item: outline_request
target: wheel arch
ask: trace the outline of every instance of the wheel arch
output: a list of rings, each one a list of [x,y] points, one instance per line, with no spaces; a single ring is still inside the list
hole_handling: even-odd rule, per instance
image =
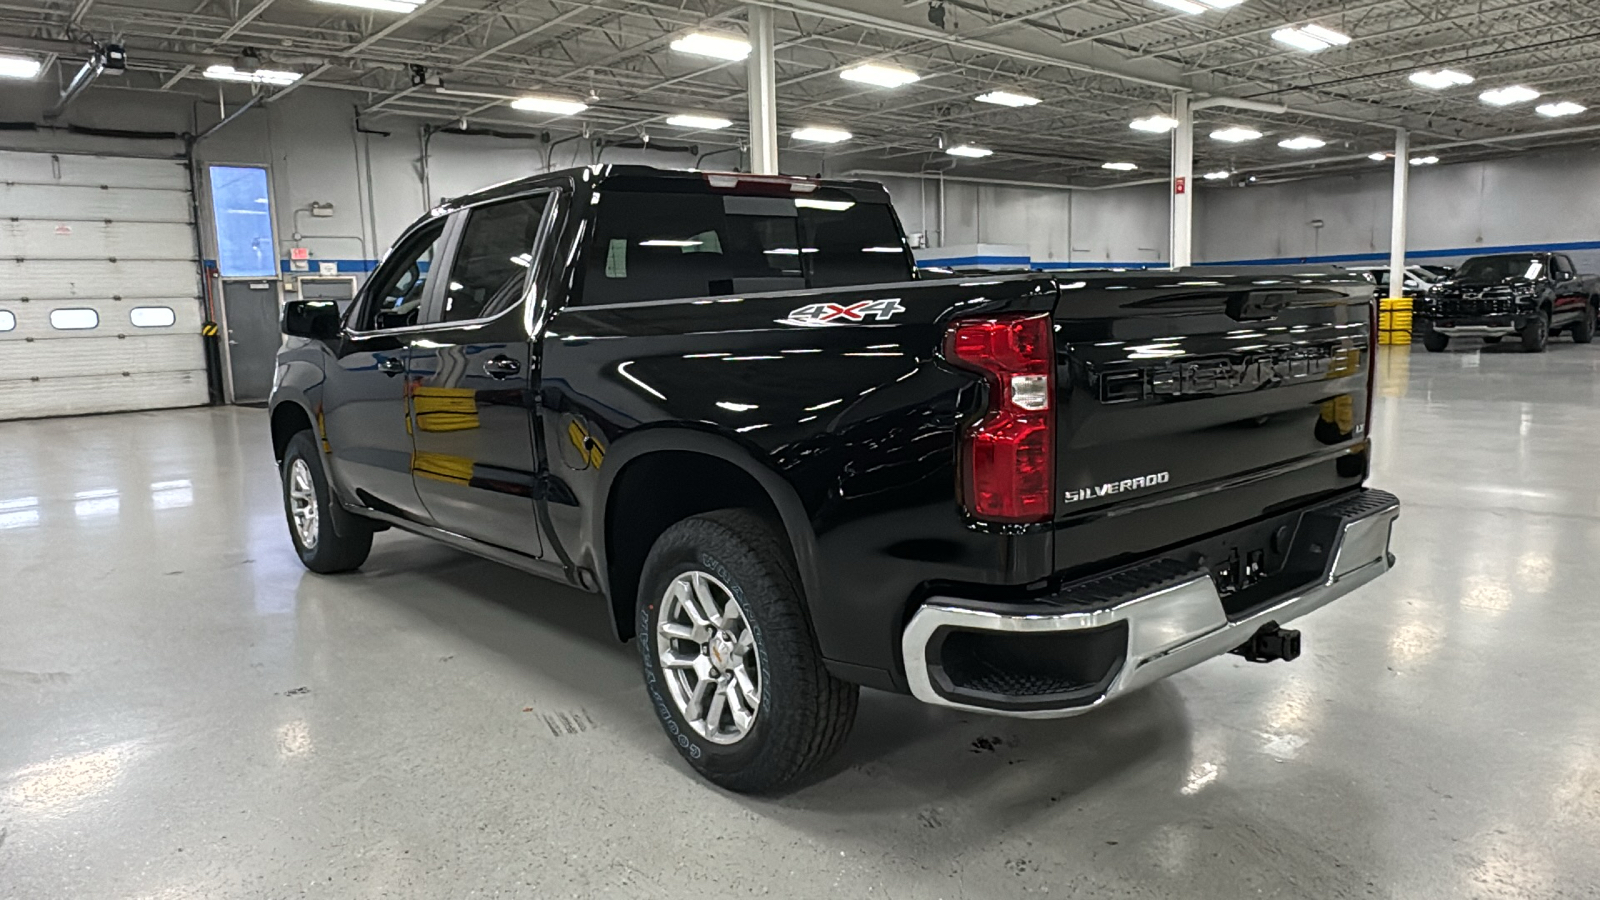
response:
[[[315,431],[314,420],[308,408],[296,400],[283,400],[273,405],[270,414],[271,437],[275,461],[282,463],[289,440],[297,433],[304,430]]]
[[[684,428],[655,428],[633,434],[607,449],[604,474],[588,531],[603,595],[608,599],[617,636],[624,641],[634,634],[633,615],[644,559],[662,531],[683,518],[718,508],[749,508],[772,520],[788,543],[804,588],[806,607],[820,585],[815,537],[809,516],[792,484],[743,445],[723,435]]]

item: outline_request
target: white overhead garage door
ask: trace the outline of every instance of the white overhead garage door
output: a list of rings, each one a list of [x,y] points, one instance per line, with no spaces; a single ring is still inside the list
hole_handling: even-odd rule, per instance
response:
[[[188,169],[181,161],[29,152],[0,151],[0,420],[199,405],[208,402],[196,249]]]

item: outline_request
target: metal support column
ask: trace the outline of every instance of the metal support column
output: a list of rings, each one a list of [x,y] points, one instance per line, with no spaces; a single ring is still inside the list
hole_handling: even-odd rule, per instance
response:
[[[750,167],[754,174],[779,174],[777,143],[776,96],[773,10],[769,6],[748,6],[749,39],[752,51],[747,59],[747,87],[749,114]]]
[[[1392,194],[1393,209],[1392,216],[1389,284],[1387,297],[1403,298],[1404,272],[1406,263],[1408,182],[1409,174],[1409,133],[1404,129],[1397,129],[1394,157],[1394,170]]]
[[[1179,92],[1174,96],[1173,117],[1178,123],[1172,133],[1172,168],[1169,264],[1174,268],[1184,268],[1192,265],[1192,202],[1194,186],[1193,173],[1193,116],[1190,93]]]

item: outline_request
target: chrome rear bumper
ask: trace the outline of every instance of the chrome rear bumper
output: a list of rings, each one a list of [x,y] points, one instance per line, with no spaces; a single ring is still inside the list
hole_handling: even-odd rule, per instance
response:
[[[1383,574],[1393,565],[1389,549],[1392,525],[1399,515],[1399,503],[1392,495],[1382,494],[1377,502],[1342,520],[1321,579],[1269,601],[1240,619],[1230,620],[1210,573],[1198,573],[1186,580],[1100,608],[1054,614],[1014,614],[979,608],[967,600],[934,596],[914,614],[903,633],[901,647],[911,693],[919,699],[937,705],[1023,718],[1053,718],[1082,714],[1110,700],[1241,646],[1267,623],[1282,624],[1313,611]],[[949,630],[1017,635],[1060,634],[1105,629],[1125,622],[1126,648],[1115,669],[1090,695],[1054,708],[1006,708],[965,701],[937,688],[929,649],[936,636]]]

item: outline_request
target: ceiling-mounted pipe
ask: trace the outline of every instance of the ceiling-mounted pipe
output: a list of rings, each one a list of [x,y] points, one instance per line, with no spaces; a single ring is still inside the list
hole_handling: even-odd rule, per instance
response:
[[[1167,177],[1150,178],[1104,185],[1091,186],[1021,180],[948,175],[944,175],[944,180],[974,184],[1065,191],[1099,191],[1145,185],[1166,183]],[[858,176],[927,179],[937,179],[939,174],[863,169],[851,169],[833,177],[846,178]]]
[[[269,95],[265,92],[259,92],[248,101],[220,120],[194,137],[192,143],[197,143],[229,124],[257,105]]]
[[[1290,107],[1280,104],[1271,104],[1258,101],[1218,96],[1196,101],[1191,104],[1191,110],[1196,111],[1216,107],[1226,107],[1257,111],[1267,113],[1283,114],[1291,111]]]

